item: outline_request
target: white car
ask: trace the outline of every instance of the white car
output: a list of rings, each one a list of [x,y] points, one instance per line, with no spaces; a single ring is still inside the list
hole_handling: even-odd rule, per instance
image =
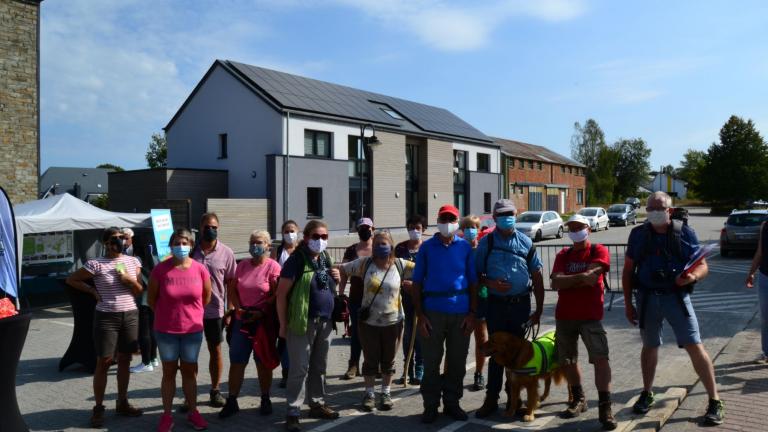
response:
[[[545,237],[552,237],[561,238],[563,234],[563,220],[556,211],[528,211],[519,215],[516,219],[515,229],[525,234],[535,241],[539,241]]]
[[[585,217],[589,220],[591,230],[594,232],[603,229],[609,229],[609,218],[605,209],[600,207],[586,207],[578,211],[578,215],[579,214]]]

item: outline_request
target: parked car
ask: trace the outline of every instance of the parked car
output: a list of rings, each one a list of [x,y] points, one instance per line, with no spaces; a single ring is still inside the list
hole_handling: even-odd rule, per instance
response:
[[[607,212],[610,224],[626,226],[630,224],[635,225],[637,221],[636,211],[631,204],[614,204],[609,207]]]
[[[478,235],[478,240],[483,238],[486,235],[491,233],[495,228],[495,221],[492,215],[484,215],[480,217],[481,226]]]
[[[768,210],[734,210],[728,217],[721,232],[720,239],[720,253],[724,258],[735,251],[745,251],[754,252],[757,247],[760,229],[762,222],[768,219]]]
[[[594,232],[598,231],[602,229],[609,229],[609,218],[605,209],[600,207],[586,207],[579,210],[578,214],[586,217],[589,221],[591,230]]]
[[[519,215],[516,220],[515,229],[525,234],[535,241],[539,241],[546,237],[562,238],[563,232],[563,220],[557,212],[553,211],[528,211]]]
[[[633,209],[638,209],[641,205],[641,201],[639,198],[635,197],[630,197],[625,200],[625,204],[633,205]]]

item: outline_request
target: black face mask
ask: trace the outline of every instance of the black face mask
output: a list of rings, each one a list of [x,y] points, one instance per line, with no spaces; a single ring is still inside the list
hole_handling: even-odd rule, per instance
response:
[[[124,250],[124,239],[123,239],[119,237],[111,237],[108,242],[107,244],[114,247],[114,249],[117,249],[121,254]]]
[[[217,229],[209,227],[206,227],[203,233],[203,237],[205,241],[211,242],[217,239]]]
[[[371,238],[373,233],[370,229],[362,229],[357,232],[361,241],[367,241]]]

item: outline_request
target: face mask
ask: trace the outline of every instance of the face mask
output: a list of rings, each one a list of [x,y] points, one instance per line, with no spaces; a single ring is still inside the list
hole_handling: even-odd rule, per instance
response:
[[[368,241],[372,236],[372,232],[370,229],[366,228],[364,229],[360,229],[358,232],[359,239],[362,241]]]
[[[211,242],[217,239],[217,229],[206,227],[204,231],[203,236],[206,241]]]
[[[477,238],[478,231],[477,228],[468,228],[464,230],[464,238],[468,241],[472,241]]]
[[[410,230],[408,231],[409,239],[415,241],[420,239],[421,237],[421,231],[417,230]]]
[[[516,220],[516,216],[497,216],[496,219],[496,224],[500,229],[505,230],[509,230],[515,227]]]
[[[298,238],[298,234],[294,232],[290,232],[292,233],[287,233],[283,234],[283,241],[288,244],[294,244]]]
[[[264,255],[266,251],[265,250],[264,246],[255,244],[250,246],[249,251],[250,255],[254,258],[257,258]]]
[[[110,237],[108,245],[112,246],[117,250],[121,252],[125,251],[124,250],[124,239],[123,239],[119,237]]]
[[[657,226],[663,226],[669,224],[669,216],[667,210],[656,210],[647,212],[647,219],[652,225]]]
[[[448,237],[453,235],[458,229],[459,225],[458,223],[439,223],[437,224],[439,232],[445,237]]]
[[[123,252],[125,254],[129,255],[133,255],[133,247],[131,244],[130,246],[124,247]]]
[[[185,245],[181,245],[179,246],[172,246],[171,248],[171,252],[174,257],[178,259],[183,259],[189,256],[190,248],[190,246]]]
[[[374,247],[373,252],[374,257],[379,258],[388,258],[391,253],[391,249],[392,251],[391,245],[387,244],[384,244]]]
[[[579,243],[584,241],[588,238],[589,232],[587,228],[585,228],[582,230],[573,232],[569,232],[568,234],[571,240],[575,243]]]
[[[321,253],[326,249],[327,245],[327,240],[319,239],[316,240],[312,239],[310,240],[309,240],[307,246],[308,244],[309,249],[314,253],[320,254]]]

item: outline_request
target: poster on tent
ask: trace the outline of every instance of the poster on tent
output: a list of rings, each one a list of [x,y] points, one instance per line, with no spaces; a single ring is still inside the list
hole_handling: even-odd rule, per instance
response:
[[[12,205],[4,189],[0,188],[0,289],[12,297],[18,297],[18,288],[17,251],[15,224]]]
[[[173,226],[171,217],[171,213],[169,209],[151,209],[150,213],[154,235],[156,249],[158,258],[161,260],[165,259],[171,253],[169,243],[171,236],[173,233]]]
[[[73,231],[59,231],[57,232],[52,232],[24,235],[22,250],[22,265],[74,262]]]

